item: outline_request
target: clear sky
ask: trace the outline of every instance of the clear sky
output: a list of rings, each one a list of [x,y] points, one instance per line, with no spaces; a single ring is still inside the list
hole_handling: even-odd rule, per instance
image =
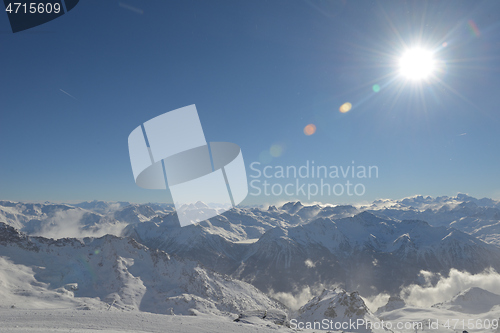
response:
[[[250,168],[250,164],[261,170],[266,166],[302,166],[308,162],[328,166],[377,166],[379,178],[347,180],[364,185],[365,195],[312,196],[309,201],[336,203],[369,201],[379,198],[398,198],[418,194],[437,196],[463,192],[475,196],[500,198],[500,20],[500,1],[372,1],[310,0],[194,1],[82,0],[72,11],[55,20],[29,30],[12,34],[6,14],[0,14],[0,40],[2,67],[0,77],[0,199],[71,202],[89,200],[148,202],[172,202],[169,192],[140,189],[135,185],[128,155],[127,138],[131,131],[142,123],[162,113],[196,103],[207,141],[229,141],[241,147],[250,180],[266,181]],[[400,74],[399,63],[405,50],[417,47],[433,52],[435,70],[424,80],[410,80]],[[243,204],[265,203],[296,199],[308,200],[304,196],[266,195],[248,195]],[[269,182],[284,185],[298,180],[273,178]],[[338,109],[346,102],[353,104],[349,112],[341,113]],[[297,179],[306,185],[321,182],[317,179]],[[324,179],[331,184],[345,183],[346,179]]]

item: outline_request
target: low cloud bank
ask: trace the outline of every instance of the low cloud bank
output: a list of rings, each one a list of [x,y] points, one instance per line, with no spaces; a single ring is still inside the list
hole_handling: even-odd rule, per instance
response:
[[[119,236],[128,223],[113,221],[96,221],[96,215],[92,216],[87,212],[77,209],[70,209],[72,210],[58,211],[51,217],[45,220],[41,221],[40,225],[32,232],[30,234],[34,236],[39,236],[56,239],[68,237],[73,238],[96,237],[101,237],[107,234],[110,234]]]
[[[270,296],[282,303],[290,309],[294,311],[298,310],[300,307],[304,305],[314,297],[320,294],[325,288],[324,284],[320,284],[310,287],[305,287],[301,290],[298,290],[292,293],[280,292],[275,292],[271,290],[269,293]],[[332,286],[331,289],[335,288],[335,286]]]
[[[425,281],[425,285],[411,285],[404,288],[401,292],[401,296],[407,304],[422,307],[429,307],[437,303],[443,302],[450,299],[461,292],[472,287],[478,287],[496,294],[500,294],[500,274],[491,268],[477,274],[472,274],[468,272],[462,272],[455,269],[451,269],[447,277],[434,273],[423,271],[419,274]]]

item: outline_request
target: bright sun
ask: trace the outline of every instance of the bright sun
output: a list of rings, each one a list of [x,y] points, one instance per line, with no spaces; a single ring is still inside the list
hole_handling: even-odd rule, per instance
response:
[[[428,78],[434,70],[435,66],[435,61],[432,52],[418,48],[408,50],[404,53],[400,60],[400,73],[408,79],[417,81]]]

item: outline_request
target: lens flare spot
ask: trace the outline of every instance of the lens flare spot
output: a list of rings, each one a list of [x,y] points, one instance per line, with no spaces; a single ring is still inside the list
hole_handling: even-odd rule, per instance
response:
[[[339,109],[339,110],[341,113],[345,113],[349,112],[352,108],[352,104],[348,102],[344,103]]]
[[[283,151],[283,146],[278,144],[275,144],[270,147],[270,155],[274,157],[278,157],[282,155]]]
[[[304,130],[304,134],[308,136],[309,136],[315,133],[316,131],[316,126],[313,124],[307,124],[309,125],[305,126]]]
[[[479,29],[476,24],[473,20],[469,20],[468,23],[469,28],[472,34],[474,34],[476,37],[480,37],[481,34]]]
[[[380,91],[380,86],[378,84],[374,84],[372,87],[372,90],[376,93]]]

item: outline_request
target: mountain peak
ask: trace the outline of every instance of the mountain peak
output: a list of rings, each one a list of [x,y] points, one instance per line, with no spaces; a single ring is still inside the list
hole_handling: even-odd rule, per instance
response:
[[[378,308],[376,312],[378,314],[384,312],[392,311],[398,309],[405,307],[406,305],[405,301],[400,297],[398,296],[390,296],[390,297],[387,303],[383,306]]]
[[[281,208],[283,210],[291,214],[295,214],[297,212],[303,207],[304,207],[300,201],[295,201],[297,202],[289,202],[284,204]]]
[[[343,289],[338,287],[334,289],[324,289],[320,295],[312,299],[298,310],[298,320],[307,321],[320,321],[327,317],[335,327],[335,323],[357,322],[361,321],[374,323],[380,321],[367,307],[363,300],[356,291],[349,293]],[[352,332],[384,332],[384,330],[371,329],[365,326],[357,326]]]
[[[433,305],[432,307],[473,314],[476,314],[488,312],[494,305],[500,305],[500,295],[491,292],[478,287],[471,287],[461,292],[449,300],[444,302]]]

